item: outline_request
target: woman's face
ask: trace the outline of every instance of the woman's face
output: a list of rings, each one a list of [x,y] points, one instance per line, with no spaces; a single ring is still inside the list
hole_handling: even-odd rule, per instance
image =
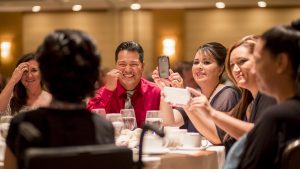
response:
[[[274,96],[274,93],[278,92],[278,90],[276,87],[277,83],[280,83],[280,81],[276,74],[277,70],[276,71],[277,67],[276,60],[272,58],[271,53],[266,50],[263,49],[264,45],[264,41],[260,40],[259,40],[255,48],[254,54],[255,62],[255,69],[257,73],[257,83],[260,91],[268,95]]]
[[[25,86],[26,89],[34,88],[40,86],[41,80],[41,78],[39,68],[38,62],[35,60],[31,60],[29,61],[28,62],[28,70],[24,72],[21,79],[21,83]]]
[[[220,66],[218,65],[216,60],[212,55],[208,54],[203,54],[203,53],[198,51],[195,56],[192,69],[193,76],[195,80],[200,87],[203,85],[212,85],[215,83],[219,83],[219,76],[222,74],[223,70],[223,66]]]
[[[249,49],[247,47],[243,46],[239,46],[232,51],[230,57],[230,69],[233,77],[238,87],[244,88],[250,90],[248,89],[252,89],[257,86],[256,85],[256,80],[254,66],[254,60],[253,55],[249,53]]]

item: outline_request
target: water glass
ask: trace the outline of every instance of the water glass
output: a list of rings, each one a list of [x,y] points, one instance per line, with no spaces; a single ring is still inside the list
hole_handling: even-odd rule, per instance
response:
[[[162,129],[162,119],[159,114],[159,111],[157,110],[150,110],[146,112],[146,116],[145,123],[153,126],[157,128],[158,129]]]
[[[135,114],[134,109],[121,109],[120,112],[122,115],[123,120],[124,124],[124,129],[134,130],[137,126]]]
[[[122,117],[123,116],[119,113],[108,113],[110,114],[106,114],[106,119],[109,121],[111,121],[114,127],[115,131],[115,136],[117,137],[121,134],[121,130],[122,131],[124,127],[124,123]]]

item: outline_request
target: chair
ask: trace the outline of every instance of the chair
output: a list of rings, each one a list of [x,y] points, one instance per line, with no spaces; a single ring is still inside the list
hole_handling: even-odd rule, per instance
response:
[[[134,165],[132,152],[130,149],[123,147],[118,147],[114,145],[89,145],[87,146],[79,146],[55,148],[31,148],[26,151],[25,156],[25,168],[28,169],[132,169]]]
[[[115,145],[94,145],[80,146],[66,147],[44,148],[29,148],[25,153],[25,169],[141,169],[145,166],[142,161],[142,154],[143,144],[139,144],[138,161],[136,162],[133,161],[133,155],[132,150],[126,147],[119,147]],[[149,130],[153,131],[163,138],[164,135],[165,134],[154,127],[150,125],[145,125],[142,127],[142,131],[140,139],[140,143],[143,143],[143,139],[146,132]]]
[[[287,146],[284,150],[282,157],[282,168],[285,169],[299,169],[300,167],[300,139],[296,139],[298,140],[293,141],[287,145]]]

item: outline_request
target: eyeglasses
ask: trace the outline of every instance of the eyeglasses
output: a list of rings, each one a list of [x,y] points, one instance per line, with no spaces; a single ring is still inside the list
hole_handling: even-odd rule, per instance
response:
[[[140,64],[139,62],[132,62],[128,63],[124,62],[117,62],[117,66],[120,68],[126,68],[127,66],[127,65],[131,68],[136,68],[141,65]]]

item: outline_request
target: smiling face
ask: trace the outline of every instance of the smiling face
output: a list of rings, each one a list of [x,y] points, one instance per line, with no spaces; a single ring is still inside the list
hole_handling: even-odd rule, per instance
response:
[[[244,46],[239,46],[232,51],[230,57],[230,69],[233,77],[238,87],[244,88],[249,90],[250,89],[256,86],[254,66],[254,59],[252,54],[250,53],[248,48]]]
[[[118,53],[118,57],[116,65],[116,68],[122,72],[122,75],[120,79],[119,80],[122,86],[127,90],[133,90],[139,83],[141,79],[144,67],[143,63],[141,63],[139,59],[139,55],[137,52],[125,50],[123,50]]]
[[[24,71],[23,76],[22,74],[21,82],[25,87],[27,89],[36,89],[37,87],[40,88],[41,86],[41,77],[39,69],[39,65],[37,61],[35,60],[29,60],[28,63],[28,71]]]
[[[193,76],[198,85],[201,87],[201,85],[211,85],[217,83],[219,83],[219,76],[222,74],[223,70],[223,66],[219,66],[217,63],[216,59],[210,54],[206,53],[205,54],[199,51],[198,51],[195,56],[192,69]]]

